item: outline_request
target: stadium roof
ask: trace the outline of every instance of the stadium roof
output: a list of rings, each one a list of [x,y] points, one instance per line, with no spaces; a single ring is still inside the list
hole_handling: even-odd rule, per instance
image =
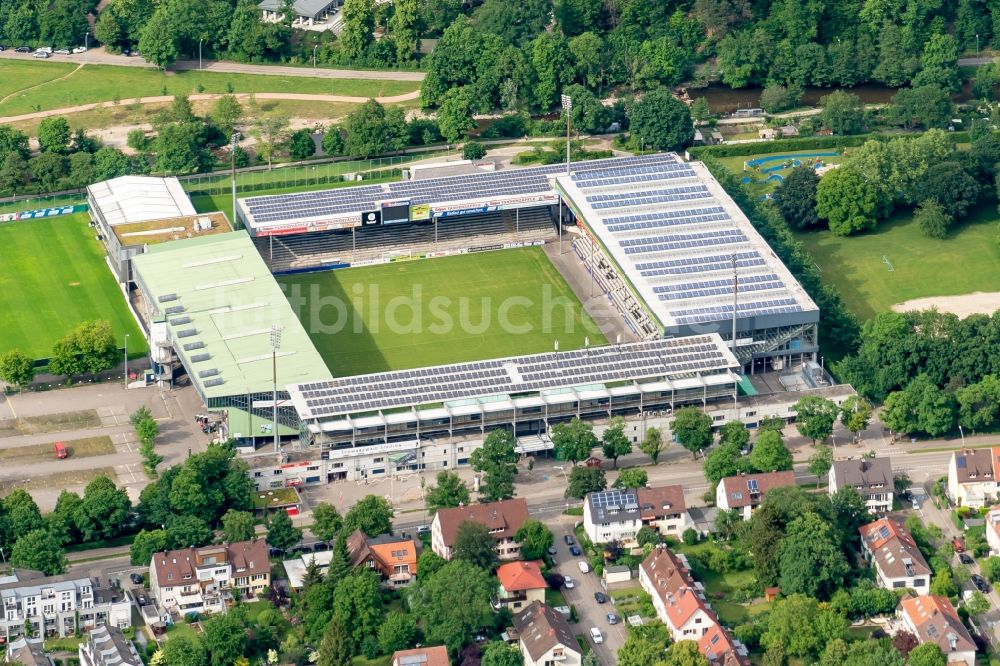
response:
[[[379,210],[383,203],[394,202],[429,206],[428,215],[440,217],[456,214],[490,212],[497,210],[557,203],[558,199],[551,179],[566,169],[565,165],[559,164],[408,181],[338,188],[324,191],[254,197],[238,200],[238,215],[255,235],[266,235],[270,233],[298,233],[360,226],[362,213]],[[622,168],[632,165],[651,165],[677,162],[673,153],[643,156],[573,162],[572,172],[581,174],[616,167]]]
[[[737,257],[738,287],[738,319],[776,315],[791,315],[794,324],[818,320],[818,308],[721,186],[701,163],[686,163],[671,153],[656,161],[627,164],[607,164],[600,169],[573,172],[571,176],[558,176],[557,185],[572,209],[598,239],[606,254],[664,327],[672,331],[731,320],[733,313],[733,256]]]
[[[514,395],[536,392],[554,392],[576,387],[582,391],[603,389],[605,384],[611,383],[648,381],[671,382],[713,373],[726,373],[740,365],[716,333],[706,335],[594,347],[568,352],[557,352],[340,378],[317,382],[308,381],[287,387],[293,404],[302,419],[318,419],[398,408],[411,408],[429,404],[499,396],[505,400]],[[660,390],[671,390],[669,385]]]
[[[272,356],[270,339],[272,324],[282,328],[277,364],[278,386],[326,378],[330,373],[245,231],[188,239],[149,247],[147,252],[133,259],[137,283],[151,299],[152,321],[165,321],[170,339],[201,394],[207,398],[270,392],[272,388]]]
[[[92,205],[96,205],[102,217],[109,226],[178,217],[195,215],[196,211],[177,178],[168,178],[137,176],[122,176],[88,186],[88,197]]]

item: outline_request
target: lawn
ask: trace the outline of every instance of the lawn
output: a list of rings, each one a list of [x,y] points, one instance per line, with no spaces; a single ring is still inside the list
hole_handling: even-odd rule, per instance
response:
[[[0,90],[11,96],[0,103],[0,116],[22,115],[35,111],[136,97],[204,93],[227,93],[230,87],[234,93],[258,93],[262,92],[342,95],[358,97],[396,96],[417,90],[420,82],[355,79],[341,79],[221,73],[198,71],[165,72],[157,69],[106,65],[86,65],[58,81],[53,80],[67,74],[66,65],[62,63],[44,63],[3,60],[0,70]],[[53,67],[53,75],[49,76],[38,66]]]
[[[89,320],[105,319],[111,322],[116,340],[123,342],[125,333],[130,334],[130,352],[144,352],[145,342],[117,284],[104,260],[102,245],[95,239],[86,213],[45,219],[27,220],[0,224],[0,246],[3,258],[3,268],[0,272],[0,312],[4,313],[3,324],[0,328],[0,350],[16,348],[34,358],[48,358],[54,344],[79,323]]]
[[[563,351],[582,347],[587,337],[594,346],[607,342],[564,280],[539,247],[401,262],[320,273],[281,276],[277,278],[333,376],[344,376],[552,351],[556,340]]]
[[[808,165],[816,160],[820,160],[825,164],[839,164],[846,158],[835,155],[824,155],[816,157],[810,157],[819,153],[834,153],[834,149],[815,149],[802,151],[778,151],[774,153],[759,155],[725,157],[717,160],[739,178],[751,178],[752,182],[744,183],[753,194],[761,195],[773,192],[779,181],[775,179],[767,180],[770,176],[776,175],[785,178],[793,167],[793,160],[799,157],[799,161],[804,165]],[[744,163],[750,160],[765,160],[757,169],[744,170]],[[768,160],[768,157],[788,156],[792,159],[786,161]],[[786,168],[775,169],[783,164],[789,164]]]
[[[913,221],[912,211],[906,210],[881,223],[874,232],[846,238],[836,237],[827,230],[797,235],[811,254],[823,277],[836,285],[850,310],[863,319],[867,319],[895,304],[922,297],[962,295],[978,291],[995,292],[1000,284],[1000,249],[997,244],[998,217],[995,204],[989,202],[979,207],[953,235],[942,240],[925,237]],[[882,257],[888,258],[894,270],[890,271]]]

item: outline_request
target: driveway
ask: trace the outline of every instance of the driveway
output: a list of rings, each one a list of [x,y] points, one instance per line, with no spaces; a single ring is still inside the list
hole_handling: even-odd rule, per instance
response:
[[[610,666],[617,663],[617,652],[626,639],[626,631],[621,619],[617,625],[609,625],[606,616],[608,612],[616,612],[612,603],[598,604],[594,597],[595,593],[603,590],[599,579],[592,571],[587,574],[581,573],[577,563],[584,561],[582,557],[572,557],[564,540],[564,535],[572,533],[572,521],[558,520],[549,525],[554,534],[558,553],[555,559],[554,571],[572,578],[575,584],[574,589],[563,589],[562,592],[567,604],[575,604],[579,622],[572,626],[575,634],[583,634],[603,665]],[[595,645],[590,635],[591,627],[597,627],[605,638],[603,644]]]

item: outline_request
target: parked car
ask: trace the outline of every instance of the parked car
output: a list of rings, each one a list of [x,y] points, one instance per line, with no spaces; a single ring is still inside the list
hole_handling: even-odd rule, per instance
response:
[[[318,552],[327,551],[331,549],[330,545],[324,542],[318,542],[313,545],[313,551]]]
[[[971,580],[974,586],[981,592],[985,594],[989,592],[990,588],[987,582],[980,574],[974,574],[971,576]]]
[[[556,556],[558,552],[556,548],[553,546],[547,549],[547,552],[550,556],[554,557]]]
[[[291,551],[294,554],[302,554],[309,553],[313,552],[313,547],[310,545],[299,545],[292,548]]]
[[[42,59],[46,59],[50,57],[50,53],[43,51],[38,51],[33,54],[34,59],[35,58]]]
[[[60,442],[56,442],[54,445],[54,453],[58,459],[64,459],[68,457],[68,452],[66,447],[64,443]]]
[[[573,580],[569,575],[564,577],[563,585],[568,589],[572,589],[576,586]]]
[[[571,546],[575,544],[575,540],[573,536],[568,534],[564,536],[564,540],[566,544]]]
[[[595,601],[599,604],[603,604],[607,602],[607,596],[599,591],[594,593]]]
[[[602,644],[604,641],[603,635],[599,629],[593,626],[590,631],[591,638],[595,644]]]
[[[967,553],[960,553],[958,556],[960,562],[965,565],[970,565],[974,564],[974,559]]]
[[[20,46],[15,49],[15,52],[24,54],[25,53],[30,53],[32,49],[30,47],[26,46]]]
[[[584,560],[580,560],[578,563],[578,567],[582,573],[586,574],[590,572],[590,566],[588,562]]]
[[[4,45],[0,45],[0,52],[1,52],[5,51],[7,47]]]
[[[53,53],[63,55],[69,55],[71,54],[71,50],[67,48],[62,48],[54,51]]]
[[[87,47],[81,46],[77,46],[72,49],[72,53],[77,54],[84,53],[88,51]]]
[[[40,52],[44,52],[50,54],[52,54],[53,50],[52,47],[40,47],[35,51]]]
[[[570,547],[570,551],[573,556],[580,556],[582,552],[578,546],[574,545]]]
[[[132,583],[136,585],[141,585],[143,582],[143,578],[140,574],[133,572],[129,576]]]
[[[615,625],[618,623],[619,619],[616,613],[611,612],[606,615],[609,625]]]
[[[957,537],[952,540],[952,544],[953,550],[957,553],[961,553],[965,552],[965,547],[963,539]]]
[[[430,533],[431,529],[429,525],[421,525],[416,528],[417,535],[421,535],[425,534]]]
[[[143,594],[141,594],[137,596],[136,600],[137,602],[140,607],[145,606],[148,604],[148,600],[146,596]]]
[[[286,553],[283,549],[276,548],[272,546],[269,550],[269,557],[284,557]]]

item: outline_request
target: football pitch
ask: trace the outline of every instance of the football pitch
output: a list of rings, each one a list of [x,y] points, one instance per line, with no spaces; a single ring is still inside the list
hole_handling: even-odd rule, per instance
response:
[[[541,248],[536,247],[409,261],[315,273],[276,277],[333,376],[345,376],[552,351],[557,340],[561,351],[583,347],[588,337],[591,345],[606,344],[606,339]]]
[[[0,352],[15,348],[35,358],[49,358],[54,343],[82,321],[101,319],[109,320],[120,346],[124,343],[124,334],[129,333],[129,354],[145,350],[145,342],[104,259],[102,246],[94,237],[87,213],[0,224],[0,321]]]

